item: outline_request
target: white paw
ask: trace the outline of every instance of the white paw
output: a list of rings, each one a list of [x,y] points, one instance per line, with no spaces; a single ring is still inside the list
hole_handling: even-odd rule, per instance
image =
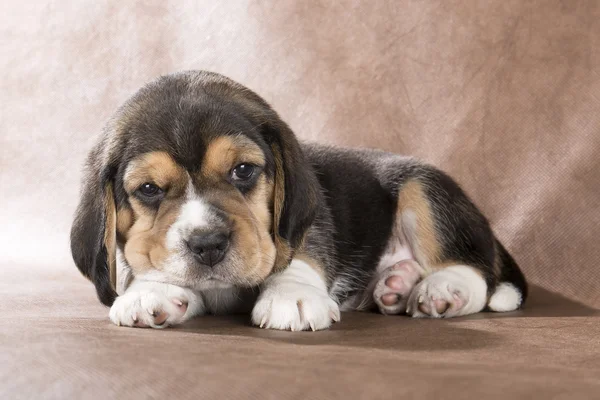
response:
[[[338,304],[329,297],[325,283],[319,274],[304,261],[294,259],[284,271],[272,276],[265,281],[262,291],[252,311],[252,322],[262,328],[297,331],[306,330],[320,330],[329,328],[332,322],[340,321],[340,313]]]
[[[434,273],[419,283],[412,292],[408,300],[407,313],[417,318],[427,317],[440,318],[448,318],[480,312],[485,306],[487,295],[487,286],[481,275],[469,266],[451,266]]]
[[[153,282],[134,282],[125,293],[117,298],[111,308],[109,314],[111,321],[118,326],[127,326],[161,328],[180,324],[189,318],[190,310],[188,306],[191,300],[197,301],[195,298],[190,299],[190,290],[168,284]]]
[[[262,328],[294,331],[311,330],[320,330],[329,328],[332,323],[340,320],[340,313],[338,304],[328,296],[327,292],[307,284],[295,283],[280,284],[276,287],[267,288],[260,296],[252,312],[252,322]]]

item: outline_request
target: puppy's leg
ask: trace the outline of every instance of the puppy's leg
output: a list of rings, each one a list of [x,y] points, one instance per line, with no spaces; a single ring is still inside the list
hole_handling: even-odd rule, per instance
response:
[[[158,282],[134,280],[125,293],[117,298],[110,309],[109,316],[113,323],[120,326],[127,326],[161,328],[180,324],[192,318],[205,312],[204,303],[199,293],[192,290],[173,285]]]
[[[395,268],[384,270],[374,292],[375,301],[383,313],[400,313],[404,311],[415,317],[453,317],[479,312],[489,305],[494,311],[507,311],[519,308],[527,295],[527,288],[523,275],[514,261],[494,236],[488,222],[453,180],[434,168],[424,166],[414,171],[414,176],[401,183],[398,189],[398,207],[392,240],[397,240],[410,249],[414,263],[401,263]]]
[[[256,325],[270,329],[288,330],[297,331],[310,329],[314,331],[328,328],[333,321],[340,321],[339,305],[329,296],[325,281],[315,267],[308,262],[298,259],[293,259],[289,266],[283,271],[270,276],[263,284],[262,290],[252,312],[252,322]]]
[[[491,267],[484,264],[473,263],[474,266],[464,265],[453,265],[447,266],[424,278],[415,288],[409,297],[407,312],[414,317],[452,317],[471,314],[483,310],[486,306],[490,311],[501,312],[513,311],[521,307],[527,295],[527,286],[523,275],[510,255],[498,241],[494,240],[493,247],[494,261]]]

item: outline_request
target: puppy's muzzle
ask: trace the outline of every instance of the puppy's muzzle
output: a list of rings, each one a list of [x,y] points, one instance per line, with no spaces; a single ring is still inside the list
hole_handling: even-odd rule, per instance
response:
[[[218,230],[214,231],[206,231],[196,232],[188,238],[187,245],[188,247],[193,254],[195,259],[200,263],[209,267],[213,267],[223,260],[228,249],[229,245],[229,232],[222,230]]]

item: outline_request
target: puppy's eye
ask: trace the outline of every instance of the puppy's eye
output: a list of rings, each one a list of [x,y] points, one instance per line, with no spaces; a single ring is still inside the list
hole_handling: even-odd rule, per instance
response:
[[[254,174],[255,170],[255,166],[250,164],[239,164],[239,165],[235,167],[232,171],[232,177],[234,180],[241,181],[246,181],[250,179]]]
[[[148,197],[153,197],[158,195],[162,193],[164,191],[157,186],[151,183],[144,183],[138,189],[141,194]]]

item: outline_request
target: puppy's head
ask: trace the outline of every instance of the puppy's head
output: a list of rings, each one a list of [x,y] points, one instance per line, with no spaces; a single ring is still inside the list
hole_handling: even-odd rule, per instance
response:
[[[71,233],[71,247],[76,266],[95,284],[100,300],[108,306],[115,298],[115,259],[118,246],[134,276],[199,289],[218,286],[253,286],[264,280],[273,270],[285,267],[314,218],[318,199],[316,181],[291,130],[261,98],[246,88],[220,75],[206,72],[186,72],[161,78],[143,88],[123,105],[109,123],[101,139],[89,155],[81,199]]]

